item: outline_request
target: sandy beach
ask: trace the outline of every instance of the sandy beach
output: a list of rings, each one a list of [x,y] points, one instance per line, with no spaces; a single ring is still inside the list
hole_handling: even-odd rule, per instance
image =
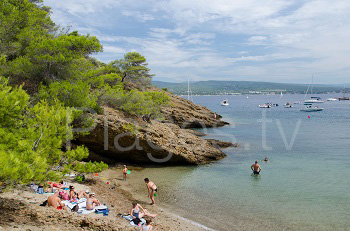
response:
[[[110,209],[109,215],[105,216],[98,214],[81,215],[68,211],[56,211],[51,208],[38,206],[47,199],[48,195],[42,195],[34,193],[28,187],[24,186],[20,189],[11,190],[2,194],[0,198],[0,214],[2,218],[0,222],[0,230],[58,230],[140,230],[140,227],[132,227],[129,222],[116,215],[120,213],[128,214],[130,210],[132,201],[136,201],[151,213],[159,215],[153,220],[154,230],[211,230],[203,227],[177,215],[171,212],[171,208],[165,208],[160,205],[151,205],[147,195],[146,187],[139,184],[144,179],[136,179],[130,176],[127,182],[122,181],[121,167],[105,170],[97,176],[93,175],[86,176],[92,180],[87,184],[82,184],[72,183],[78,191],[84,189],[88,189],[92,192],[95,192],[98,199]]]

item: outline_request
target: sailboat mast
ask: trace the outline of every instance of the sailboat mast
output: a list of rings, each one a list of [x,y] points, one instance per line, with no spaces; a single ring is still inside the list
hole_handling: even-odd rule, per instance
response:
[[[314,75],[312,73],[312,80],[311,91],[311,95],[313,95],[313,87],[314,79]]]
[[[190,81],[188,76],[188,100],[193,102],[192,92],[190,86]]]
[[[189,76],[188,78],[188,100],[190,100],[190,89],[189,80]]]

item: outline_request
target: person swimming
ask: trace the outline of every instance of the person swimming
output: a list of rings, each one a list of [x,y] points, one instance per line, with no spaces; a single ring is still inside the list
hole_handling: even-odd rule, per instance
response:
[[[259,164],[258,165],[258,160],[255,161],[255,162],[251,167],[252,170],[254,175],[256,175],[260,174],[261,170],[261,168]]]
[[[263,161],[266,162],[270,161],[269,160],[266,156]]]

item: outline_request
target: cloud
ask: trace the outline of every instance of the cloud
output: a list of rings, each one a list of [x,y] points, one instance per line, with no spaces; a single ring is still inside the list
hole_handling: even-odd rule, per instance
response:
[[[145,55],[153,71],[158,77],[171,78],[178,80],[186,76],[191,76],[198,79],[209,79],[214,77],[218,79],[227,79],[233,76],[237,79],[252,80],[274,80],[283,82],[303,79],[307,79],[312,73],[320,73],[320,82],[329,82],[329,76],[337,76],[337,82],[343,82],[347,80],[350,68],[348,61],[350,57],[350,24],[348,13],[350,9],[350,1],[318,0],[234,0],[198,0],[194,1],[182,0],[132,0],[128,1],[114,0],[77,0],[73,1],[63,0],[58,1],[48,0],[44,2],[52,7],[54,20],[62,25],[71,25],[73,29],[77,29],[82,33],[89,33],[97,36],[105,47],[105,54],[97,56],[104,61],[108,61],[121,57],[123,52],[138,51]]]
[[[142,22],[151,21],[156,19],[154,15],[145,13],[138,11],[131,11],[125,10],[123,11],[122,12],[122,13],[124,16],[133,17]]]

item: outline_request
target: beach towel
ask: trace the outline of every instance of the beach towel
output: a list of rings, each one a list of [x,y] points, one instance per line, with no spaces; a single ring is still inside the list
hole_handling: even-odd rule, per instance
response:
[[[125,216],[121,215],[121,217],[129,221],[130,221],[130,225],[135,226],[141,226],[145,224],[146,224],[146,220],[142,218],[138,220],[135,220],[134,217],[133,217],[130,215]],[[139,224],[135,224],[135,222],[137,223]],[[137,222],[138,221],[140,222]]]
[[[109,208],[108,207],[104,205],[96,206],[95,209],[91,210],[87,210],[86,207],[86,198],[81,198],[77,203],[75,202],[71,203],[70,201],[62,201],[62,203],[63,203],[71,210],[73,209],[75,205],[78,205],[79,207],[79,211],[78,209],[77,213],[82,214],[89,214],[95,212],[96,209],[104,210]]]

